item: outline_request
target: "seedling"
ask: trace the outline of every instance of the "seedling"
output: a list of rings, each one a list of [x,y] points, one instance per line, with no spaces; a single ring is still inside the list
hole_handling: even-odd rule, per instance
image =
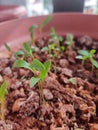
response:
[[[7,130],[6,126],[5,117],[4,111],[5,105],[4,106],[5,102],[5,96],[8,92],[6,87],[7,85],[5,81],[1,86],[0,89],[0,119],[2,120],[3,124],[4,130]]]
[[[30,81],[29,85],[30,83],[30,87],[34,87],[36,83],[37,84],[38,83],[40,95],[40,103],[43,103],[44,101],[43,90],[43,86],[44,80],[49,70],[51,65],[51,61],[46,61],[44,64],[39,61],[40,60],[35,59],[30,63],[25,62],[27,61],[21,60],[16,60],[13,66],[17,68],[22,68],[20,67],[28,69],[35,75],[32,77],[31,77]]]
[[[73,39],[73,35],[71,34],[67,34],[66,39],[66,44],[67,44],[69,49],[73,48],[72,47]]]
[[[41,37],[43,29],[52,19],[53,18],[52,15],[48,15],[42,22],[39,27],[39,29],[40,37]]]
[[[8,52],[11,52],[11,49],[7,43],[4,44],[4,45]]]
[[[75,79],[74,78],[70,78],[69,81],[71,84],[75,85],[76,83]]]
[[[38,26],[35,24],[33,25],[29,28],[30,36],[32,44],[36,44],[35,43],[34,31]]]
[[[23,50],[20,50],[14,53],[15,57],[18,58],[20,56],[24,55],[24,59],[25,58],[29,56],[31,56],[33,59],[33,54],[31,53],[35,50],[31,48],[28,42],[25,42],[23,45]]]
[[[98,69],[98,62],[97,61],[93,59],[94,53],[95,55],[96,50],[93,49],[89,51],[89,52],[85,50],[80,50],[78,53],[81,55],[77,55],[76,58],[77,59],[83,60],[82,61],[82,65],[84,65],[84,63],[88,58],[92,65],[92,72],[94,68],[94,67]]]

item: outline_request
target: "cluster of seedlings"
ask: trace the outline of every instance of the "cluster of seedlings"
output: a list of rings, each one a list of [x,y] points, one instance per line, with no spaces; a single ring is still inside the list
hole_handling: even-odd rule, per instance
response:
[[[29,85],[31,88],[38,84],[40,96],[40,104],[44,104],[45,102],[44,96],[43,93],[43,89],[44,81],[49,71],[52,67],[56,67],[56,63],[52,63],[61,53],[63,54],[66,50],[71,51],[72,51],[74,38],[72,34],[67,34],[65,40],[66,38],[66,40],[65,44],[62,44],[62,42],[64,39],[64,38],[56,34],[55,28],[53,27],[50,28],[50,38],[52,38],[52,42],[51,39],[46,46],[42,48],[40,48],[41,53],[47,53],[49,60],[45,61],[44,63],[34,57],[33,53],[38,49],[35,43],[35,37],[34,33],[35,29],[38,29],[39,31],[40,40],[42,37],[42,32],[44,27],[52,20],[52,16],[48,16],[40,25],[41,26],[35,25],[34,25],[29,28],[30,36],[30,41],[23,44],[22,49],[15,52],[13,52],[16,59],[16,60],[13,65],[13,68],[23,68],[31,71],[33,76],[31,77],[29,81]],[[84,67],[85,62],[88,61],[92,64],[91,65],[92,72],[93,74],[94,68],[98,69],[98,63],[94,58],[94,56],[96,52],[96,50],[92,49],[88,51],[86,50],[80,50],[77,52],[78,54],[79,55],[75,56],[75,59],[81,61],[81,62]],[[4,130],[7,130],[6,125],[4,110],[5,99],[5,95],[8,94],[7,89],[7,85],[5,81],[4,81],[1,86],[0,89],[0,119],[2,120],[3,124]],[[9,52],[12,52],[12,51],[9,46],[5,43],[4,45]],[[69,81],[71,83],[74,85],[75,83],[74,78],[70,78]],[[29,57],[31,58],[30,62],[27,61],[28,56]],[[55,72],[56,74],[56,71]]]

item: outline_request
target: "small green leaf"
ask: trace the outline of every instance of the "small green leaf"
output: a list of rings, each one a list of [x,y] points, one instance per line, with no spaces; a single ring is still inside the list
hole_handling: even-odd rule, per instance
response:
[[[36,29],[38,26],[35,24],[33,25],[29,28],[29,32],[33,32],[35,28]]]
[[[32,67],[31,69],[30,64],[23,60],[16,60],[13,65],[13,67],[18,68],[24,68],[28,69],[32,71]]]
[[[11,52],[11,49],[7,43],[4,44],[4,45],[7,50],[7,51]]]
[[[74,58],[79,59],[83,59],[83,56],[79,55],[78,55]]]
[[[94,66],[98,69],[98,62],[96,60],[92,59],[91,61]]]
[[[44,63],[44,64],[46,72],[46,74],[49,70],[51,65],[51,61],[49,60]]]
[[[37,70],[44,70],[45,69],[44,65],[39,61],[40,60],[34,59],[31,63],[30,65],[32,69],[33,68]]]
[[[79,50],[78,53],[84,56],[90,57],[89,56],[89,55],[88,51],[84,50]]]
[[[5,94],[9,93],[8,92],[6,86],[7,86],[6,82],[3,82],[3,83],[0,88],[0,101],[3,101],[4,99]]]
[[[70,84],[71,82],[74,86],[76,83],[75,79],[71,78],[69,80]]]
[[[27,54],[28,55],[32,56],[30,55],[32,55],[32,50],[29,44],[29,43],[26,42],[23,44],[24,50]]]
[[[93,49],[91,50],[90,50],[89,54],[90,52],[90,56],[94,56],[92,55],[97,51]]]
[[[48,50],[48,47],[43,47],[41,50],[41,52],[44,52]]]
[[[33,86],[37,84],[35,83],[38,83],[40,79],[41,78],[36,77],[32,77],[30,80],[30,87],[35,87]]]
[[[45,26],[51,21],[53,17],[51,16],[53,15],[49,15],[49,17],[48,15],[40,25],[39,28],[40,32],[44,27]]]
[[[14,53],[15,58],[16,57],[24,55],[24,52],[21,50],[20,50]]]
[[[68,46],[69,45],[71,45],[73,40],[73,35],[71,34],[67,34],[66,38]]]

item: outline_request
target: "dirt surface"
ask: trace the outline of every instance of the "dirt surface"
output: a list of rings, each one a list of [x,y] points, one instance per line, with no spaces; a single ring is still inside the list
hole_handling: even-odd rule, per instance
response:
[[[77,54],[78,50],[83,49],[89,50],[92,49],[96,49],[96,53],[93,58],[98,62],[98,41],[94,40],[88,36],[84,36],[79,38],[74,38],[73,45],[69,51],[65,42],[66,40],[64,37],[62,44],[65,48],[64,52],[59,53],[55,59],[52,59],[52,65],[50,70],[48,74],[45,79],[43,86],[43,90],[45,101],[46,102],[40,105],[40,99],[38,87],[38,84],[31,89],[29,85],[29,79],[34,75],[30,71],[23,68],[13,68],[13,64],[16,59],[13,54],[8,58],[0,57],[0,86],[5,79],[7,83],[8,94],[5,100],[5,114],[7,130],[98,130],[98,69],[94,69],[92,73],[91,68],[91,63],[87,60],[84,65],[81,64],[81,60],[76,59],[75,57]],[[52,39],[48,38],[43,38],[43,40],[36,40],[36,45],[40,49],[32,55],[36,58],[43,62],[50,58],[46,52],[39,51]],[[0,121],[0,130],[3,130],[2,121]],[[32,59],[29,56],[26,60],[30,63]],[[68,80],[72,77],[72,81]],[[53,69],[55,65],[55,70]]]

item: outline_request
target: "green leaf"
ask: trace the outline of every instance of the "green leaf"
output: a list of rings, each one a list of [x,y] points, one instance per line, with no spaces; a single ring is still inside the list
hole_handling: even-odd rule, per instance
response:
[[[32,49],[29,44],[30,43],[25,42],[23,45],[24,49],[27,54],[28,55],[32,55]]]
[[[4,45],[6,49],[10,52],[11,52],[11,49],[7,43],[4,44]]]
[[[71,82],[74,86],[76,83],[75,79],[71,78],[69,80],[70,84]]]
[[[50,15],[46,17],[40,25],[39,28],[40,32],[44,27],[45,26],[52,20],[52,17],[53,19],[52,15]]]
[[[92,55],[97,51],[93,49],[91,50],[90,50],[89,54],[90,52],[90,56],[94,56]]]
[[[46,72],[46,74],[49,70],[51,65],[51,61],[49,60],[44,63],[44,64]]]
[[[67,39],[67,44],[70,45],[72,44],[73,39],[73,35],[71,34],[67,34],[66,41]]]
[[[84,56],[90,57],[89,56],[89,52],[85,50],[79,50],[78,53]]]
[[[0,88],[0,101],[3,101],[4,99],[5,94],[9,93],[8,92],[6,86],[7,86],[6,82],[3,82],[3,83]]]
[[[14,53],[15,58],[16,57],[24,55],[24,52],[21,50],[20,50]]]
[[[37,70],[44,70],[45,69],[44,65],[39,61],[40,60],[34,59],[31,63],[30,65],[32,69],[33,68]]]
[[[31,69],[30,64],[23,60],[16,60],[13,65],[13,67],[18,68],[24,68],[28,69],[32,71],[32,67]]]
[[[48,50],[48,47],[43,47],[41,50],[41,52],[44,52]]]
[[[29,28],[29,32],[33,32],[35,28],[36,29],[38,26],[35,24],[33,25]]]
[[[79,59],[83,59],[83,56],[79,55],[78,55],[74,58]]]
[[[40,76],[39,75],[40,79],[42,79],[43,80],[46,76],[49,70],[51,65],[51,61],[49,60],[50,61],[46,61],[44,64],[45,69],[41,71]]]
[[[38,77],[32,77],[30,80],[30,87],[34,87],[35,84],[39,82],[40,78]]]
[[[92,59],[91,61],[94,66],[98,69],[98,62],[96,60]]]

